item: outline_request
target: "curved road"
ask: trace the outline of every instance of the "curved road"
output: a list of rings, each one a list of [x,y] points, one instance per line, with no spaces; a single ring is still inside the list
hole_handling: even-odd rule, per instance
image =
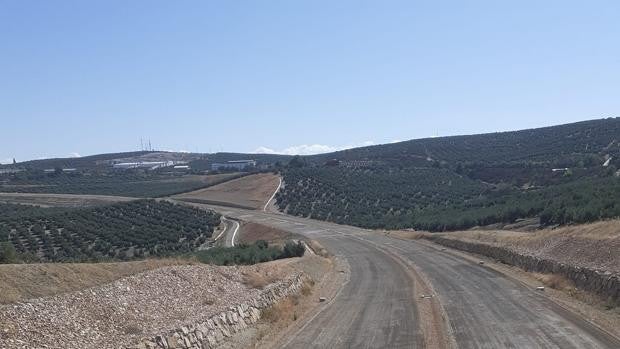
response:
[[[240,226],[239,222],[237,220],[233,220],[223,216],[223,220],[226,225],[225,231],[222,233],[224,237],[224,246],[229,247],[234,247],[237,236],[236,236]]]
[[[386,254],[374,253],[373,246],[335,235],[322,240],[333,252],[345,256],[350,268],[350,279],[343,287],[335,302],[313,319],[286,344],[286,348],[403,348],[422,347],[423,339],[418,324],[416,305],[411,285],[413,281],[404,269],[393,259]]]
[[[350,279],[328,308],[310,321],[285,347],[290,348],[407,348],[422,347],[424,342],[419,326],[424,319],[418,319],[416,303],[424,301],[413,297],[413,282],[402,264],[395,261],[389,254],[410,261],[426,275],[447,314],[453,338],[459,348],[620,348],[620,341],[595,327],[574,314],[560,307],[542,295],[488,268],[424,244],[413,241],[396,239],[362,229],[278,214],[221,207],[211,207],[228,216],[259,223],[302,234],[318,241],[338,256],[345,258],[350,266]]]

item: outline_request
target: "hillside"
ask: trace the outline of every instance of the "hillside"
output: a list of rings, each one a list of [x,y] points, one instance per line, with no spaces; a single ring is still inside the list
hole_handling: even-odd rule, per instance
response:
[[[366,147],[308,157],[295,158],[282,172],[286,184],[277,197],[279,208],[291,214],[374,228],[413,228],[437,231],[460,229],[503,222],[509,223],[521,218],[538,217],[542,225],[590,222],[602,218],[620,216],[620,181],[617,170],[620,165],[620,118],[614,118],[520,131],[414,140],[392,144]]]

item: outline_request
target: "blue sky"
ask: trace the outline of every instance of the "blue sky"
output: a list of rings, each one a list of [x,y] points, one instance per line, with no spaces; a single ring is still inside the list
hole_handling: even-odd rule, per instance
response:
[[[269,151],[305,153],[432,136],[476,133],[527,128],[620,115],[620,1],[440,1],[94,1],[54,1],[0,0],[0,122],[3,131],[0,143],[0,162],[55,156],[136,150],[144,137],[159,149],[207,152],[222,151]]]

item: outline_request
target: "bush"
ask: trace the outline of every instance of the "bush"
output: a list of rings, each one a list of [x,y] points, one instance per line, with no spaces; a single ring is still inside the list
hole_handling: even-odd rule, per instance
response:
[[[18,261],[17,253],[12,243],[8,242],[4,242],[0,243],[0,263],[17,263]]]
[[[295,243],[290,241],[285,244],[284,248],[270,247],[265,240],[260,240],[251,245],[243,244],[233,247],[216,247],[203,251],[199,251],[194,254],[199,261],[203,263],[219,265],[248,265],[270,261],[278,259],[303,256],[305,249],[302,242]]]

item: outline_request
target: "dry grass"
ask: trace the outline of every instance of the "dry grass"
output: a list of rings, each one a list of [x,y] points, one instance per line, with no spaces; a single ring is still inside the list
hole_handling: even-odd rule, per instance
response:
[[[33,298],[43,297],[63,293],[75,291],[108,283],[127,276],[169,265],[191,264],[190,261],[178,259],[152,259],[143,261],[108,263],[78,263],[36,264],[22,264],[0,265],[0,303],[11,303]]]
[[[607,241],[612,240],[620,240],[620,220],[608,220],[587,224],[566,226],[553,229],[542,229],[532,233],[504,230],[476,230],[448,233],[445,235],[456,236],[462,238],[485,242],[508,243],[518,245],[528,245],[540,240],[546,240],[552,238],[575,238]]]
[[[261,314],[261,323],[267,326],[261,326],[257,335],[257,340],[261,340],[265,338],[273,337],[275,333],[279,333],[296,321],[317,303],[309,299],[315,284],[313,280],[309,278],[305,278],[301,289],[300,294],[290,296],[283,299],[269,308],[263,310]]]
[[[273,283],[279,279],[275,274],[269,274],[264,272],[258,271],[247,271],[243,273],[243,283],[251,288],[262,289],[266,286]]]
[[[568,264],[608,271],[615,273],[620,273],[620,256],[617,251],[620,247],[620,220],[608,220],[589,224],[566,226],[553,229],[544,229],[533,232],[520,232],[504,230],[475,230],[437,234],[443,237],[478,243],[482,243],[509,248],[518,252]]]
[[[271,244],[283,244],[292,238],[292,234],[277,228],[272,227],[256,223],[246,222],[248,223],[243,223],[239,231],[240,242],[250,244],[255,242],[258,240],[263,240],[267,241]]]
[[[287,326],[289,323],[298,319],[298,314],[300,311],[300,305],[302,302],[302,297],[307,297],[312,293],[312,289],[314,282],[306,279],[303,284],[301,290],[301,295],[292,295],[287,297],[270,307],[262,311],[262,321],[271,324],[279,323],[279,326]]]
[[[303,284],[301,288],[301,295],[304,296],[309,296],[312,292],[315,282],[312,280],[306,280]]]
[[[546,287],[560,291],[565,294],[574,299],[591,306],[594,306],[599,309],[610,310],[615,310],[619,305],[618,303],[610,299],[605,299],[599,295],[586,291],[578,289],[572,281],[561,275],[553,274],[530,273],[534,278],[540,282]]]
[[[311,249],[319,256],[326,258],[328,258],[332,255],[328,252],[328,250],[323,247],[318,241],[314,240],[311,240],[306,242]]]
[[[569,280],[565,277],[561,275],[553,274],[536,274],[536,278],[547,287],[558,290],[565,291],[572,289],[575,289],[575,285]]]
[[[401,230],[397,230],[399,231],[384,231],[383,234],[403,239],[408,239],[415,240],[423,238],[429,235],[430,235],[430,233],[417,231]]]
[[[279,176],[269,173],[261,173],[247,176],[229,181],[203,189],[174,196],[174,198],[181,199],[195,199],[226,203],[259,209],[262,209],[277,187],[279,182]]]

